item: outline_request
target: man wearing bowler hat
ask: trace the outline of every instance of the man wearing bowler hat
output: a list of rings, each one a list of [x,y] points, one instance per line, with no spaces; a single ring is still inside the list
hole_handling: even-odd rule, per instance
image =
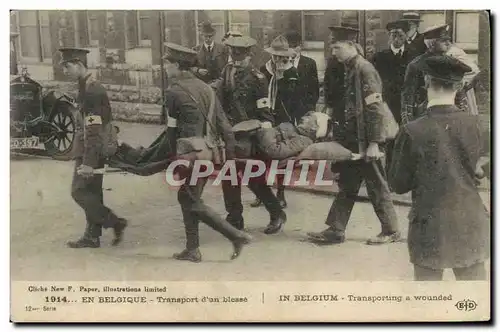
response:
[[[479,169],[481,157],[489,155],[489,132],[482,130],[478,117],[458,110],[455,104],[455,95],[460,88],[465,74],[473,69],[456,59],[446,55],[433,55],[421,59],[417,65],[425,77],[428,98],[427,111],[423,116],[403,126],[396,139],[394,155],[389,172],[389,182],[393,190],[400,195],[412,191],[412,206],[409,218],[408,245],[411,262],[414,266],[414,277],[418,281],[442,280],[444,269],[452,269],[457,280],[486,280],[487,276],[484,263],[490,256],[490,219],[475,184],[476,178],[482,176],[483,170]]]
[[[102,228],[113,228],[115,237],[111,245],[118,245],[122,240],[123,232],[127,224],[126,220],[119,217],[103,203],[103,175],[93,174],[94,169],[103,167],[107,156],[107,147],[111,140],[113,127],[110,103],[105,88],[87,71],[87,56],[88,50],[75,48],[60,48],[60,52],[62,56],[61,64],[66,75],[78,82],[79,91],[78,98],[81,116],[75,140],[76,148],[76,160],[72,184],[71,194],[76,203],[85,211],[87,225],[83,235],[79,240],[67,242],[68,246],[72,248],[100,248],[100,237],[102,233]]]
[[[265,76],[251,64],[251,47],[257,44],[255,40],[247,36],[242,37],[230,37],[226,40],[226,44],[229,48],[233,61],[224,68],[221,79],[218,85],[218,93],[224,109],[230,122],[233,126],[244,121],[254,119],[264,122],[266,126],[271,127],[275,121],[274,117],[269,108],[268,83]],[[278,200],[265,180],[265,175],[258,178],[250,179],[248,186],[257,198],[263,203],[270,215],[270,221],[264,232],[268,234],[274,234],[280,231],[286,222],[286,215]],[[241,200],[241,184],[232,186],[230,182],[222,181],[226,209],[228,213],[227,220],[236,227],[240,229],[244,229],[243,208]],[[259,156],[252,156],[253,159]]]
[[[223,44],[216,43],[214,39],[216,34],[216,31],[210,22],[203,22],[200,26],[203,42],[204,43],[194,48],[197,53],[197,61],[195,65],[192,69],[196,76],[207,83],[211,82],[219,78],[222,70],[228,61],[228,54],[226,49]]]
[[[328,228],[319,233],[308,233],[310,240],[317,243],[326,244],[338,244],[345,241],[345,231],[361,185],[365,181],[368,194],[383,230],[375,237],[368,240],[367,244],[384,244],[399,241],[400,237],[397,218],[387,182],[384,161],[384,144],[386,140],[383,133],[383,115],[382,82],[379,75],[373,65],[361,56],[356,46],[359,30],[354,27],[338,26],[331,28],[333,40],[333,51],[337,60],[345,66],[344,87],[344,96],[345,108],[341,117],[332,119],[340,124],[333,134],[336,141],[353,152],[361,154],[364,158],[358,161],[353,161],[338,163],[335,167],[335,172],[339,173],[338,184],[339,192],[330,209],[326,222]]]
[[[424,42],[423,36],[418,31],[420,24],[421,20],[419,12],[405,12],[402,16],[402,21],[406,21],[408,24],[407,38],[406,42],[407,46],[411,53],[415,57],[422,54],[426,52],[427,48]]]

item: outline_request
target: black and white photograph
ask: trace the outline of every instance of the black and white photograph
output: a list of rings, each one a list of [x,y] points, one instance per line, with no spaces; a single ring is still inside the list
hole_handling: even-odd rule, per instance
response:
[[[10,240],[11,322],[268,322],[487,321],[491,319],[491,146],[491,12],[487,10],[360,10],[308,10],[231,10],[223,10],[135,9],[89,10],[10,10]]]

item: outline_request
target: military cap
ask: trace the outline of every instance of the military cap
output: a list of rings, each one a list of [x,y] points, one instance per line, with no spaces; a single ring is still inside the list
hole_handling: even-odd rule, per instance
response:
[[[225,42],[225,44],[231,47],[236,48],[249,48],[257,44],[256,40],[250,37],[246,36],[230,36]]]
[[[449,25],[445,24],[444,25],[434,26],[427,29],[422,33],[424,39],[451,39],[451,37],[449,33]]]
[[[275,55],[289,57],[293,56],[295,53],[289,46],[287,39],[282,35],[280,35],[277,37],[271,42],[270,47],[266,48],[265,51],[273,55]]]
[[[328,27],[332,33],[333,41],[350,41],[357,42],[359,33],[359,29],[357,23],[353,21],[345,21],[340,24],[342,25],[330,26]]]
[[[175,62],[181,61],[191,63],[191,64],[195,63],[197,56],[197,52],[191,49],[177,44],[171,43],[165,43],[165,54],[162,58]]]
[[[404,12],[402,16],[402,20],[409,21],[416,21],[421,22],[420,14],[417,12]]]
[[[200,27],[201,33],[206,34],[215,34],[216,32],[216,31],[213,27],[211,23],[212,22],[204,22],[200,24]]]
[[[447,55],[438,55],[432,56],[420,60],[418,64],[419,68],[426,74],[430,76],[444,81],[455,82],[461,82],[465,74],[472,71],[471,67],[462,62],[457,59]]]
[[[393,30],[401,29],[402,31],[407,32],[409,31],[409,26],[408,21],[404,20],[396,20],[398,21],[393,21],[388,23],[386,27],[386,28],[389,32]]]
[[[80,61],[84,64],[86,65],[87,63],[87,55],[90,51],[86,49],[80,48],[60,48],[59,51],[60,52],[62,57],[60,61],[61,66],[62,65],[68,62],[73,61]]]

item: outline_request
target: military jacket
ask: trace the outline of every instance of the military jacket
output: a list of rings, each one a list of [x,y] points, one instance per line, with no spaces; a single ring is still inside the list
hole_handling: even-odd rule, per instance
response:
[[[344,126],[347,130],[345,138],[349,141],[355,140],[358,142],[363,141],[367,143],[373,142],[382,143],[384,139],[382,131],[383,117],[382,80],[373,65],[361,56],[357,55],[345,63],[344,90],[345,90],[344,97],[345,106],[344,113]],[[356,83],[359,79],[360,86]],[[362,99],[358,101],[358,96]],[[360,89],[363,91],[356,91]]]
[[[77,122],[77,136],[75,142],[77,144],[75,156],[83,158],[83,164],[92,167],[98,167],[100,159],[103,157],[104,137],[102,134],[105,128],[111,126],[112,116],[111,108],[108,96],[105,88],[89,74],[84,78],[79,80],[79,92],[77,100],[80,106],[80,118]]]
[[[225,112],[232,126],[240,122],[252,119],[256,119],[262,121],[268,121],[274,123],[274,118],[269,109],[268,86],[267,80],[263,74],[251,65],[247,67],[237,67],[230,63],[223,70],[218,92]]]

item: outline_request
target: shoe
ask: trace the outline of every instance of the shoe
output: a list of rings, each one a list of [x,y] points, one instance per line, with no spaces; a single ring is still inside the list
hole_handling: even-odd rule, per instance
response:
[[[240,216],[239,218],[234,218],[227,214],[226,221],[234,227],[239,230],[243,230],[244,228],[244,221],[243,217]]]
[[[258,207],[262,205],[262,201],[260,199],[256,198],[250,205],[252,207]]]
[[[264,231],[265,234],[274,234],[280,232],[287,220],[287,217],[284,211],[281,211],[279,215],[276,217],[271,217],[271,221],[270,222]]]
[[[242,251],[244,246],[250,243],[252,239],[249,235],[245,234],[244,236],[232,242],[233,246],[233,252],[231,256],[231,260],[233,260],[239,257]]]
[[[308,236],[310,241],[320,244],[339,244],[344,242],[345,240],[345,236],[343,235],[331,228],[329,228],[321,232],[311,232],[307,233],[307,237]]]
[[[182,253],[177,253],[173,255],[173,258],[177,260],[182,260],[194,262],[196,263],[201,262],[202,258],[201,253],[198,249],[186,249],[181,252]]]
[[[371,239],[367,240],[367,244],[370,245],[377,245],[391,243],[400,241],[402,237],[400,232],[392,232],[394,233],[387,234],[381,233],[379,234],[375,237]]]
[[[71,241],[67,242],[67,246],[70,248],[78,249],[83,248],[99,248],[100,246],[100,239],[98,238],[83,237],[75,241]]]
[[[126,228],[128,223],[126,219],[120,217],[117,223],[113,228],[115,237],[112,241],[112,246],[116,246],[120,243],[122,242],[123,238],[124,229]]]
[[[285,199],[284,190],[278,190],[277,193],[277,198],[282,209],[285,209],[287,207],[287,203]]]

